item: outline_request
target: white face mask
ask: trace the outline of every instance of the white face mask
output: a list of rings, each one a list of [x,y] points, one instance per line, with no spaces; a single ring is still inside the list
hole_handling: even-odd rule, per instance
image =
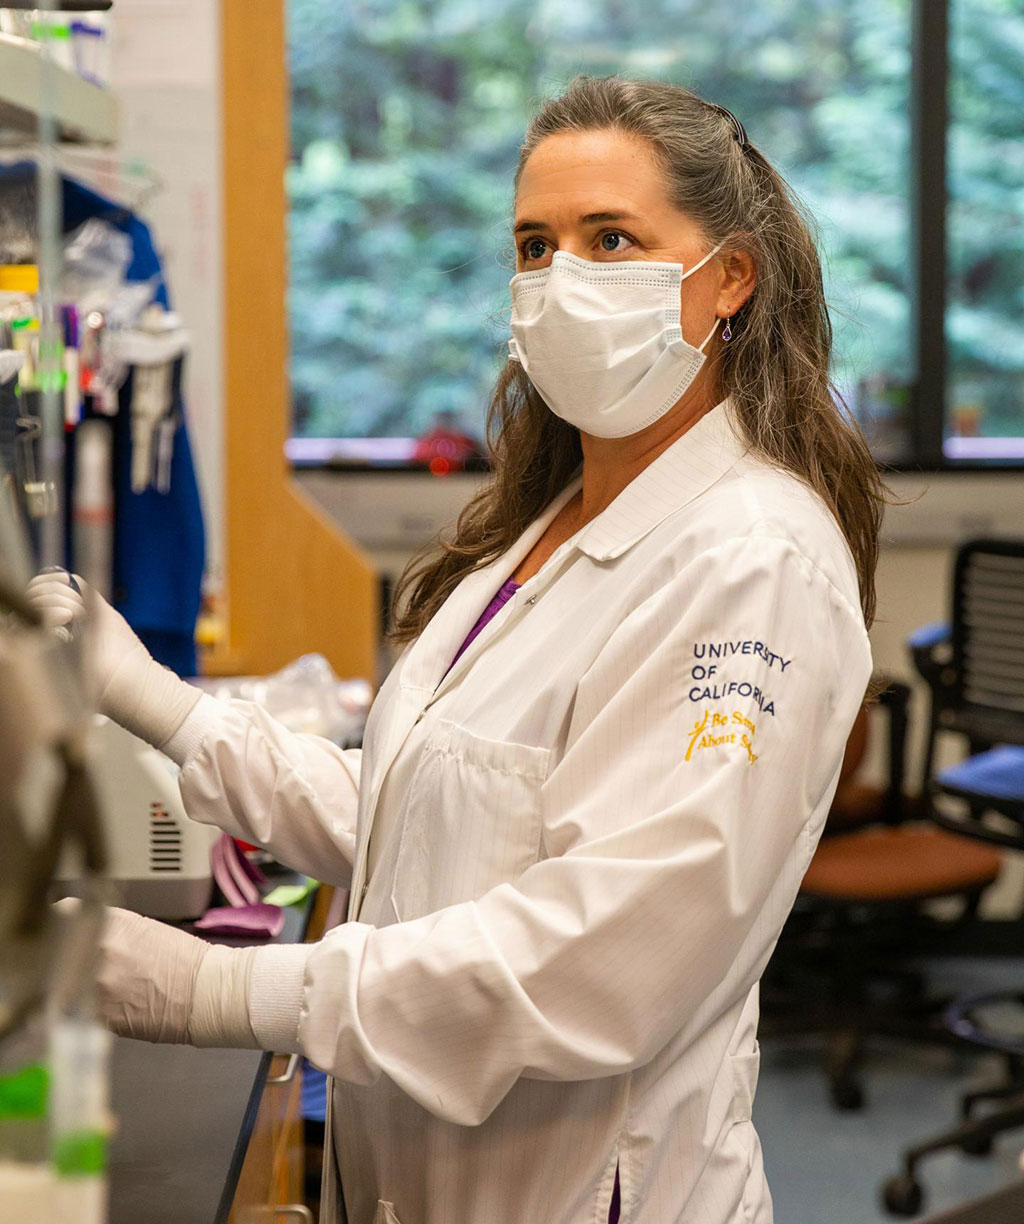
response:
[[[680,325],[680,285],[721,249],[721,243],[685,273],[681,264],[648,262],[597,263],[558,251],[548,267],[515,275],[510,282],[512,298],[510,357],[520,362],[542,399],[557,415],[588,434],[608,438],[626,437],[645,428],[667,413],[693,383],[705,360],[704,349],[719,326],[718,318],[699,348],[683,340]]]

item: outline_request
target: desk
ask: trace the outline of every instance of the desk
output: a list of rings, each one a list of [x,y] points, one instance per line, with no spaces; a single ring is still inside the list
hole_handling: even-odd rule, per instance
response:
[[[110,1224],[225,1224],[248,1145],[271,1057],[260,1051],[220,1050],[153,1044],[115,1037],[112,1062],[112,1106],[119,1126],[110,1151]],[[304,936],[309,907],[285,910],[285,927],[276,942],[297,942]]]

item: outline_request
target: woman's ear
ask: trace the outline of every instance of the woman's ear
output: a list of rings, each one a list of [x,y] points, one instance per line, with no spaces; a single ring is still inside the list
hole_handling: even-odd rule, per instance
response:
[[[716,304],[716,311],[720,318],[734,315],[753,293],[757,279],[757,269],[753,256],[747,251],[741,248],[734,248],[723,255],[721,261],[724,272]]]

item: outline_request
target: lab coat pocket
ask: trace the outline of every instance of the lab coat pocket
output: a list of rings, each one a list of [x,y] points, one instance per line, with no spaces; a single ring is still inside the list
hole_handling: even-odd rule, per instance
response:
[[[513,881],[538,859],[541,837],[540,788],[548,772],[549,750],[481,738],[452,723],[440,722],[427,744],[411,784],[395,868],[391,900],[399,920],[406,921],[457,903],[476,899],[498,884]]]
[[[377,1206],[377,1210],[374,1219],[374,1224],[401,1224],[401,1222],[395,1213],[392,1203],[379,1200]]]
[[[751,1122],[754,1096],[758,1078],[760,1058],[759,1048],[755,1046],[754,1052],[742,1054],[735,1054],[731,1056],[733,1075],[733,1123]]]

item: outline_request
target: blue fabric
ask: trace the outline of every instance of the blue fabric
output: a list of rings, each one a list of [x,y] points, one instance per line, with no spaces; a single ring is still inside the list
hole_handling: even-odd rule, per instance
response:
[[[196,645],[194,639],[194,634],[152,630],[143,627],[136,630],[139,638],[153,658],[183,677],[194,677],[197,673]]]
[[[197,673],[194,631],[200,604],[202,578],[205,564],[205,535],[198,486],[184,419],[184,404],[177,405],[180,424],[175,435],[169,493],[163,494],[151,488],[138,495],[131,490],[130,402],[132,382],[131,375],[119,395],[120,409],[114,421],[113,455],[115,516],[112,601],[160,663],[187,677]],[[70,179],[63,180],[64,229],[69,232],[94,216],[110,224],[132,239],[132,259],[125,277],[130,281],[154,281],[156,303],[171,308],[162,266],[148,227],[131,212]]]
[[[114,549],[112,583],[113,602],[144,641],[156,659],[182,675],[194,675],[197,671],[194,635],[205,562],[205,535],[197,482],[180,398],[175,410],[180,423],[175,435],[169,492],[163,495],[150,488],[140,495],[131,491],[130,403],[131,379],[120,394],[120,413],[111,421],[114,477]],[[91,217],[103,220],[131,238],[132,258],[126,274],[129,281],[152,281],[155,301],[169,309],[170,302],[161,262],[147,225],[123,206],[103,197],[71,179],[62,179],[63,224],[66,232],[76,229]],[[35,163],[25,161],[0,167],[0,182],[33,179],[36,173]],[[68,473],[74,461],[74,435],[68,439]],[[73,533],[67,529],[65,537],[70,551]],[[66,562],[72,570],[75,561],[69,550]]]
[[[908,637],[908,646],[913,649],[933,647],[949,639],[951,630],[947,622],[932,622],[918,628]]]
[[[1003,746],[975,755],[941,772],[937,777],[938,785],[981,797],[1024,804],[1024,747]]]
[[[327,1075],[310,1064],[307,1060],[303,1060],[302,1069],[302,1081],[300,1105],[301,1115],[304,1120],[322,1123],[326,1122],[327,1092]]]

